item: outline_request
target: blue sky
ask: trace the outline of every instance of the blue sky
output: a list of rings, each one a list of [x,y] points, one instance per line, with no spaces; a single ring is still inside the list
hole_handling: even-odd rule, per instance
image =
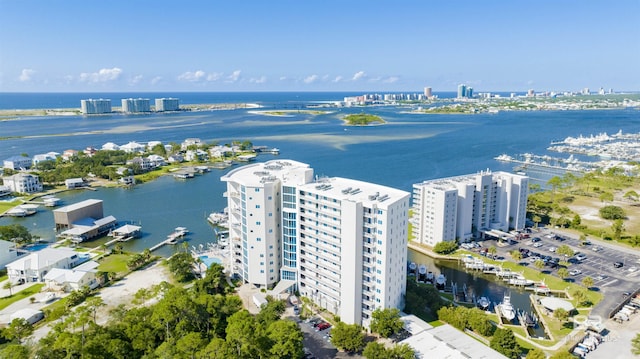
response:
[[[129,1],[43,0],[0,0],[0,92],[205,91],[419,91],[427,85],[435,91],[455,91],[457,84],[466,83],[477,91],[522,91],[532,88],[538,91],[573,91],[587,87],[591,89],[640,90],[640,0],[594,1],[444,1],[408,0],[403,2],[312,0],[284,1],[188,1],[142,0]]]

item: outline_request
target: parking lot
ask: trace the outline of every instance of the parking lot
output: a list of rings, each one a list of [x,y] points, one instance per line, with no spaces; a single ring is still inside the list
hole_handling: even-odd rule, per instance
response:
[[[551,259],[551,261],[568,261],[570,276],[565,280],[580,283],[586,276],[591,277],[594,282],[593,289],[602,291],[605,295],[603,300],[594,309],[593,314],[607,317],[610,311],[624,299],[625,293],[634,292],[640,285],[640,256],[637,251],[626,249],[604,241],[591,241],[591,244],[581,245],[579,238],[575,235],[569,235],[558,231],[542,230],[543,231],[530,233],[529,238],[513,241],[509,245],[497,246],[497,256],[512,261],[509,251],[518,250],[529,251],[528,256],[520,261],[533,268],[536,257]],[[568,245],[574,252],[574,256],[569,258],[556,254],[554,250],[563,245]],[[541,270],[557,276],[557,270],[561,267],[548,264]],[[485,241],[484,248],[497,244],[496,241]],[[618,268],[613,264],[617,262],[622,265]]]

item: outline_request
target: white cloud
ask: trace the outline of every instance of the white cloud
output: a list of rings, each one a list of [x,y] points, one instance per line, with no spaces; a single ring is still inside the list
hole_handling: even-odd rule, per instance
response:
[[[262,76],[258,78],[251,78],[249,81],[249,82],[258,84],[262,84],[267,82],[267,80],[266,76]]]
[[[391,76],[381,81],[384,83],[394,83],[398,81],[399,79],[399,77],[395,76]]]
[[[151,79],[150,83],[153,85],[155,85],[161,82],[164,79],[160,76],[157,76],[152,79]]]
[[[198,71],[192,72],[188,71],[178,76],[178,80],[182,81],[195,82],[199,82],[206,78],[206,74],[205,72],[201,70],[196,70]]]
[[[331,81],[335,83],[342,81],[343,79],[343,77],[341,76],[337,76]]]
[[[281,76],[279,79],[280,81],[284,81],[288,79],[286,76]]]
[[[19,77],[19,81],[23,82],[27,82],[31,80],[33,75],[37,72],[36,71],[32,69],[23,69]]]
[[[228,82],[232,83],[236,82],[240,79],[241,71],[242,70],[234,70],[232,74],[227,77],[226,82]]]
[[[80,81],[83,82],[97,83],[98,82],[106,82],[116,80],[119,78],[123,71],[122,69],[116,67],[109,69],[104,68],[99,70],[98,72],[88,73],[80,73]]]
[[[316,74],[306,77],[303,81],[305,81],[303,82],[309,84],[314,82],[318,80],[318,75],[314,75]]]
[[[129,82],[130,82],[130,85],[135,85],[139,83],[143,80],[143,75],[137,75],[133,77],[132,77]]]
[[[352,80],[355,81],[356,81],[366,76],[364,71],[360,71],[356,73],[353,76]]]
[[[207,81],[216,81],[222,78],[223,73],[212,73],[207,76]]]

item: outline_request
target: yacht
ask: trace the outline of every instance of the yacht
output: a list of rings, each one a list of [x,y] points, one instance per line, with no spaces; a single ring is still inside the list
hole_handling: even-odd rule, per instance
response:
[[[427,269],[426,265],[422,264],[418,267],[418,281],[423,282],[427,281],[426,280]]]
[[[178,239],[183,237],[190,232],[188,230],[186,227],[176,227],[172,233],[168,235],[167,240],[168,244],[177,244],[178,240]]]
[[[508,321],[512,321],[515,318],[516,314],[514,308],[510,302],[510,296],[506,294],[505,294],[502,302],[500,305],[500,311],[503,317],[507,319]]]
[[[478,303],[478,304],[481,308],[485,310],[489,307],[490,303],[489,299],[487,297],[483,296],[479,298]]]
[[[446,282],[446,278],[444,274],[439,274],[437,278],[436,279],[436,288],[439,290],[443,290],[445,287]]]
[[[415,273],[417,266],[415,262],[411,262],[408,267],[409,269],[409,274],[415,274]]]

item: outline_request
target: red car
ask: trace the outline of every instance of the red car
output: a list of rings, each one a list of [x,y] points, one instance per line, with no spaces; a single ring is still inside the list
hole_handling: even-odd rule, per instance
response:
[[[316,330],[319,331],[321,331],[327,329],[331,327],[331,324],[327,322],[322,322],[316,326]]]

